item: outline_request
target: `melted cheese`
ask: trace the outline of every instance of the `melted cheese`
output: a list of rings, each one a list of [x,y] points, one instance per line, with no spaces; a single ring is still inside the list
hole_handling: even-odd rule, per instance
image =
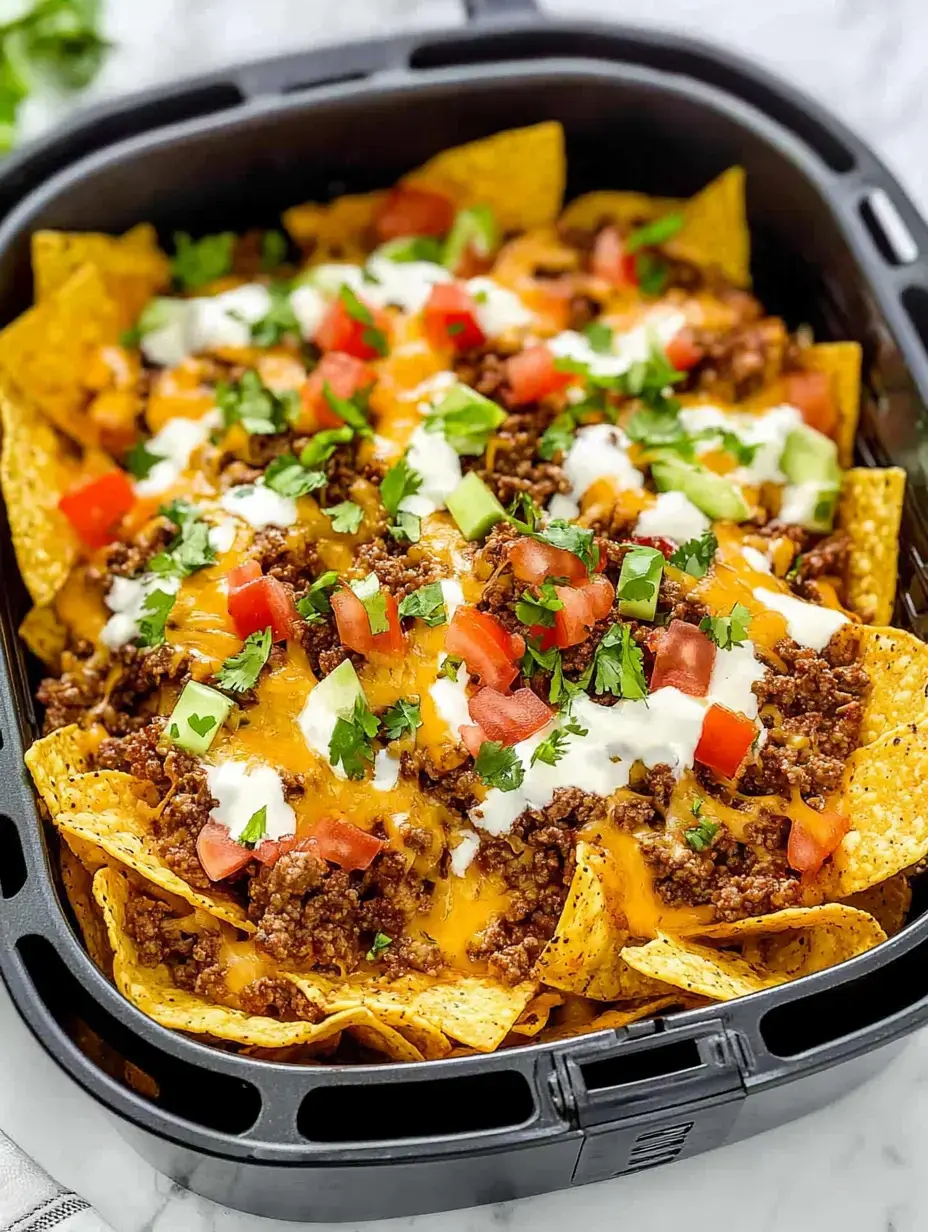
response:
[[[840,611],[810,603],[790,595],[773,592],[767,589],[755,589],[753,594],[756,601],[780,614],[785,618],[788,634],[801,646],[822,651],[840,627],[848,622],[848,617]]]

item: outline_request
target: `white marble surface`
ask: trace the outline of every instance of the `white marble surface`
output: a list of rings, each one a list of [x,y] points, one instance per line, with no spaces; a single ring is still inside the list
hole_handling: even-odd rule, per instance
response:
[[[497,1226],[528,1232],[553,1232],[567,1223],[589,1229],[635,1226],[655,1232],[736,1228],[749,1232],[924,1232],[928,1224],[928,1034],[922,1033],[882,1075],[830,1108],[752,1140],[655,1172],[519,1203],[390,1224],[417,1232],[465,1232]],[[821,97],[876,146],[928,212],[928,93],[924,88],[924,49],[928,33],[926,0],[662,0],[660,7],[627,0],[546,0],[549,11],[633,22],[650,20],[727,43],[756,57]],[[123,1143],[102,1111],[54,1066],[32,1039],[0,987],[0,1126],[57,1177],[92,1201],[119,1232],[268,1232],[283,1225],[239,1215],[178,1189],[148,1167]],[[118,46],[93,92],[101,97],[247,57],[410,27],[457,24],[463,19],[456,0],[218,0],[109,0],[108,29]],[[28,109],[27,129],[35,132],[73,104],[43,100]]]

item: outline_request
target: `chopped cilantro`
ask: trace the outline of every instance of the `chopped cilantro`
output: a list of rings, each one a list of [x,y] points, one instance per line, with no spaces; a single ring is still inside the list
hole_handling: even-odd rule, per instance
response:
[[[541,762],[553,766],[557,764],[566,753],[569,735],[585,736],[588,730],[581,727],[574,720],[570,720],[562,727],[555,730],[533,750],[530,764]]]
[[[696,578],[704,577],[713,561],[718,548],[717,538],[711,530],[707,530],[699,538],[688,540],[670,556],[669,563]]]
[[[425,426],[427,430],[444,434],[446,440],[459,455],[480,456],[485,452],[491,436],[506,417],[506,412],[494,402],[464,385],[455,385],[445,396],[426,419]]]
[[[702,811],[704,800],[700,797],[696,797],[692,802],[690,810],[693,816],[698,818]]]
[[[747,637],[747,633],[751,620],[751,614],[745,606],[736,602],[728,616],[706,616],[700,622],[699,628],[721,649],[729,649],[733,646],[743,644]]]
[[[388,936],[378,931],[375,935],[370,949],[365,956],[368,962],[378,962],[382,956],[392,943],[392,939]]]
[[[307,470],[294,455],[288,453],[276,457],[267,467],[264,476],[264,485],[285,497],[297,498],[325,486],[328,478],[323,470]]]
[[[139,633],[136,639],[136,645],[140,647],[148,647],[160,645],[165,641],[164,631],[167,619],[175,601],[175,594],[158,589],[150,592],[145,599],[139,623]]]
[[[363,519],[363,509],[353,501],[347,500],[326,508],[322,511],[331,519],[332,530],[337,533],[355,534],[358,530]]]
[[[613,624],[601,641],[595,652],[593,665],[594,673],[594,691],[599,694],[610,693],[618,697],[635,700],[646,697],[648,691],[644,673],[642,651],[632,638],[630,626],[622,624]]]
[[[623,391],[630,396],[640,398],[654,409],[666,409],[668,401],[665,394],[666,388],[685,379],[685,373],[678,371],[669,361],[663,348],[657,342],[653,342],[647,359],[635,362],[621,377]]]
[[[286,431],[298,412],[298,395],[291,390],[278,394],[267,388],[256,371],[248,370],[236,382],[218,382],[215,391],[216,402],[222,412],[224,428],[239,423],[248,434],[271,435]]]
[[[418,728],[422,726],[419,698],[405,699],[401,698],[381,716],[386,739],[390,741],[401,739],[406,735],[413,735]]]
[[[350,587],[353,592],[362,603],[367,614],[370,631],[373,636],[389,631],[389,623],[386,613],[386,597],[376,573],[371,572],[365,578],[350,583]]]
[[[520,670],[522,675],[529,679],[539,670],[550,673],[554,671],[559,658],[560,652],[554,647],[542,651],[540,638],[531,637],[526,640],[526,650],[520,662]]]
[[[661,295],[667,284],[669,273],[667,262],[662,258],[647,252],[638,252],[635,257],[635,271],[640,289],[645,295],[656,298]]]
[[[266,314],[250,326],[252,343],[260,347],[268,347],[279,345],[288,334],[299,338],[301,334],[300,326],[292,308],[289,296],[290,286],[286,283],[271,283],[268,288],[271,298],[270,306]]]
[[[197,508],[189,502],[182,499],[175,499],[165,505],[160,506],[158,511],[159,515],[167,518],[176,524],[180,530],[188,521],[195,519],[199,516]]]
[[[272,631],[270,626],[262,631],[254,632],[247,637],[241,650],[225,660],[216,675],[216,680],[220,687],[233,692],[243,692],[254,688],[270,653],[272,642]]]
[[[418,516],[409,512],[400,510],[399,506],[404,498],[417,492],[423,481],[421,475],[409,465],[407,460],[404,456],[386,472],[381,485],[381,500],[390,517],[391,523],[389,530],[393,538],[399,541],[418,542],[421,532],[421,524]]]
[[[695,851],[702,852],[709,847],[720,828],[719,824],[703,819],[697,826],[684,830],[684,837],[689,847]]]
[[[399,605],[399,616],[404,617],[420,618],[429,627],[436,627],[447,623],[447,612],[440,582],[433,582],[417,589],[406,595]]]
[[[552,581],[546,580],[539,586],[535,587],[535,591],[525,590],[515,605],[515,615],[520,622],[528,626],[542,626],[548,628],[554,627],[555,613],[563,609],[564,603],[558,596]]]
[[[385,356],[388,351],[387,341],[385,333],[375,325],[373,316],[370,309],[361,301],[353,290],[346,284],[342,284],[339,290],[339,298],[350,317],[364,326],[362,333],[362,341],[380,356]]]
[[[269,272],[281,265],[286,259],[288,246],[286,236],[279,230],[271,229],[264,232],[261,238],[261,260],[263,271]]]
[[[371,712],[363,696],[357,698],[350,718],[339,717],[335,723],[329,745],[329,760],[334,767],[341,763],[347,777],[352,780],[362,779],[374,757],[371,741],[379,731],[379,721]]]
[[[394,522],[388,526],[388,533],[398,542],[418,543],[421,536],[421,520],[418,515],[405,511],[399,511]]]
[[[465,328],[465,323],[461,321],[452,321],[446,325],[446,332],[449,337],[452,337],[461,334]]]
[[[540,439],[538,449],[538,454],[543,460],[552,461],[558,452],[568,453],[572,445],[577,427],[576,417],[571,412],[565,412],[558,415],[547,428]]]
[[[313,581],[306,594],[296,602],[297,610],[309,624],[316,622],[331,614],[330,594],[338,584],[338,575],[336,571],[330,569]]]
[[[410,236],[388,241],[377,250],[375,255],[399,263],[422,262],[439,263],[442,255],[442,243],[434,236]]]
[[[594,532],[571,523],[563,519],[551,520],[543,531],[534,533],[535,538],[552,546],[569,552],[578,557],[591,575],[599,562],[599,549],[594,541]]]
[[[678,417],[679,408],[675,401],[665,398],[663,408],[644,407],[638,410],[630,417],[625,426],[626,432],[630,439],[648,450],[672,449],[688,460],[694,456],[692,440],[686,433]]]
[[[674,212],[657,219],[652,222],[634,229],[625,239],[624,246],[626,252],[637,252],[644,247],[657,247],[676,236],[684,225],[684,215],[679,212]]]
[[[458,679],[458,673],[463,661],[456,656],[447,655],[442,662],[438,669],[437,676],[440,678],[446,678],[451,680],[456,683]]]
[[[235,236],[231,231],[205,236],[195,241],[186,232],[178,232],[174,234],[175,254],[171,262],[171,272],[175,283],[181,290],[194,291],[229,273],[231,269]]]
[[[342,427],[321,430],[315,434],[301,452],[300,459],[302,465],[311,469],[322,465],[332,456],[339,445],[351,441],[355,431],[350,425],[346,424]]]
[[[160,575],[182,578],[216,562],[216,554],[209,542],[209,527],[199,516],[195,509],[184,502],[175,502],[161,511],[180,526],[179,534],[174,538],[165,550],[156,554],[149,563],[149,571]]]
[[[153,453],[148,449],[146,441],[139,441],[126,454],[124,458],[124,464],[127,470],[137,479],[145,479],[156,464],[164,460],[162,456]]]
[[[524,768],[514,749],[495,741],[484,741],[481,745],[475,760],[475,771],[487,786],[496,787],[500,790],[506,792],[518,789],[524,780]]]
[[[238,842],[246,846],[254,846],[266,836],[267,805],[263,805],[254,812],[238,837]]]
[[[216,726],[216,717],[211,715],[200,716],[196,714],[190,714],[187,720],[188,724],[193,731],[200,736],[204,736]]]
[[[507,517],[510,523],[526,534],[532,534],[536,529],[543,516],[543,511],[527,492],[522,491],[516,495],[507,510]]]
[[[593,351],[600,354],[609,354],[613,348],[614,335],[612,329],[606,324],[599,320],[593,320],[586,325],[583,332]]]
[[[337,395],[326,380],[323,386],[323,395],[333,413],[341,419],[360,436],[372,436],[372,430],[368,420],[367,407],[368,390],[360,391],[351,398],[343,398]],[[328,432],[342,431],[340,429],[333,429]]]

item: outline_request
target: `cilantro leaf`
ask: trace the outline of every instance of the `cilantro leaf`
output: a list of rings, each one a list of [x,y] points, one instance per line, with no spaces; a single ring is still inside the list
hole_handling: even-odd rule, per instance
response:
[[[509,522],[525,534],[530,534],[534,532],[543,517],[543,511],[526,491],[520,491],[513,499],[507,510],[507,517]]]
[[[648,692],[644,673],[642,651],[632,638],[630,626],[614,623],[604,636],[596,650],[593,663],[594,675],[594,692],[601,694],[610,693],[618,697],[635,700],[645,698]]]
[[[265,231],[261,238],[261,258],[262,268],[267,272],[273,270],[284,262],[287,255],[288,245],[286,237],[280,230],[271,229]]]
[[[269,658],[272,642],[272,632],[269,628],[253,633],[246,638],[242,649],[225,660],[216,675],[216,680],[220,687],[233,692],[244,692],[255,687],[261,671]]]
[[[164,551],[157,553],[149,562],[149,570],[155,574],[183,578],[216,562],[217,556],[209,541],[210,527],[199,516],[196,510],[183,502],[176,502],[170,507],[177,514],[171,520],[179,521],[180,531]]]
[[[158,589],[152,591],[146,596],[139,623],[139,633],[136,639],[137,647],[148,647],[160,645],[165,641],[164,631],[167,619],[175,601],[175,594]]]
[[[525,590],[515,605],[515,615],[522,624],[550,628],[554,626],[556,612],[564,609],[564,603],[557,595],[554,584],[549,580],[545,580],[535,591]]]
[[[384,712],[381,719],[387,741],[402,739],[406,734],[413,735],[418,728],[422,726],[419,698],[401,699]]]
[[[569,552],[578,557],[591,575],[599,562],[599,549],[594,541],[594,531],[574,525],[563,519],[551,520],[543,531],[535,533],[533,537],[552,546]]]
[[[296,605],[299,612],[308,623],[314,623],[331,614],[330,594],[338,584],[338,575],[336,571],[330,569],[313,581],[305,595],[296,601]]]
[[[300,461],[303,466],[312,469],[320,466],[328,460],[333,455],[340,444],[347,443],[353,439],[355,432],[354,428],[346,424],[342,427],[321,430],[315,434],[301,452]]]
[[[506,412],[494,402],[464,385],[457,385],[452,387],[442,400],[427,417],[424,427],[429,431],[443,433],[447,442],[460,456],[480,456],[485,452],[491,436],[506,418]]]
[[[380,356],[385,356],[388,352],[387,340],[384,332],[376,326],[372,312],[358,297],[351,287],[346,284],[342,284],[338,293],[339,298],[351,318],[365,327],[362,333],[362,341]]]
[[[392,939],[385,934],[378,931],[375,934],[371,947],[365,956],[368,962],[378,962],[382,956],[392,943]]]
[[[582,331],[594,352],[601,354],[609,354],[613,349],[614,335],[612,329],[606,324],[599,320],[593,320],[586,325]]]
[[[706,616],[700,621],[699,628],[721,649],[729,650],[733,646],[743,644],[747,637],[747,633],[751,620],[751,614],[745,606],[736,602],[733,606],[729,615],[716,617]]]
[[[702,852],[709,847],[720,828],[719,824],[703,819],[697,826],[684,830],[684,837],[687,844],[693,851]]]
[[[556,729],[532,751],[530,764],[533,765],[539,762],[553,766],[557,764],[567,752],[568,732],[564,727]]]
[[[289,296],[290,286],[285,283],[271,283],[268,288],[271,298],[269,309],[264,316],[250,326],[251,340],[257,347],[269,347],[278,345],[289,335],[299,338],[301,334],[300,326],[292,307]]]
[[[353,501],[347,500],[322,510],[331,519],[332,529],[335,533],[355,534],[358,530],[363,519],[363,509]]]
[[[347,777],[352,780],[363,779],[374,757],[371,741],[376,736],[380,726],[379,720],[371,713],[364,698],[358,696],[350,718],[339,717],[335,723],[329,745],[329,760],[334,767],[341,763]]]
[[[146,441],[138,441],[126,454],[124,458],[124,466],[137,480],[146,478],[155,465],[164,460],[163,456],[155,454],[148,449]]]
[[[350,583],[350,588],[362,603],[366,611],[371,634],[375,635],[387,632],[389,628],[389,622],[386,613],[386,597],[376,573],[371,572],[365,578]]]
[[[407,542],[411,544],[419,542],[421,535],[421,519],[418,515],[405,511],[400,511],[397,515],[395,521],[388,526],[389,534],[399,543]]]
[[[175,254],[171,262],[171,272],[176,285],[182,290],[193,291],[231,272],[235,236],[231,231],[205,236],[195,241],[186,232],[178,232],[174,234]]]
[[[446,655],[438,669],[437,678],[447,678],[457,683],[459,670],[463,662],[458,656]]]
[[[661,295],[666,286],[669,276],[669,269],[666,261],[661,257],[645,252],[640,252],[635,255],[635,271],[640,289],[645,295],[656,298]]]
[[[680,212],[675,212],[666,215],[638,228],[634,229],[626,238],[624,242],[625,251],[634,253],[645,247],[657,247],[675,237],[680,231],[684,224],[684,215]]]
[[[294,455],[288,453],[276,457],[268,466],[264,474],[264,485],[285,497],[297,498],[325,486],[328,478],[323,470],[307,470]]]
[[[681,569],[695,578],[704,577],[713,561],[718,548],[717,538],[711,530],[707,530],[698,538],[689,540],[676,550],[669,558],[669,563]]]
[[[538,454],[543,460],[552,461],[558,452],[568,453],[573,443],[577,427],[575,416],[569,412],[564,412],[556,417],[545,431],[539,441]]]
[[[399,605],[399,617],[412,617],[421,619],[429,627],[436,627],[447,623],[447,612],[440,582],[433,582],[417,589],[406,595]]]
[[[333,413],[360,436],[372,436],[372,430],[368,420],[367,409],[368,390],[360,391],[351,398],[342,398],[335,393],[328,381],[323,383],[323,395]],[[331,429],[330,433],[341,429]]]
[[[665,399],[662,408],[644,407],[638,410],[630,417],[625,426],[627,434],[631,440],[650,450],[665,449],[670,448],[688,460],[694,456],[692,438],[687,435],[677,415],[679,407],[673,400]]]
[[[399,541],[418,542],[421,532],[421,523],[419,517],[415,514],[400,510],[399,506],[405,497],[415,494],[421,486],[423,481],[422,476],[411,467],[405,456],[386,472],[381,485],[381,500],[391,519],[390,534]]]
[[[291,390],[278,394],[266,387],[258,373],[250,369],[236,382],[218,382],[215,391],[216,402],[222,412],[224,428],[239,423],[248,434],[271,435],[286,431],[298,412],[298,395]]]
[[[525,770],[514,749],[495,741],[484,741],[481,745],[475,760],[475,771],[487,786],[496,787],[500,790],[506,792],[518,789],[524,780]]]
[[[267,805],[263,805],[254,812],[240,834],[237,841],[241,844],[247,846],[254,846],[266,836]]]

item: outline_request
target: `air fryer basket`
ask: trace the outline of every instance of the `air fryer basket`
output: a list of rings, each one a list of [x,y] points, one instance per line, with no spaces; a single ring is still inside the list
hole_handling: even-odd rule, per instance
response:
[[[272,223],[282,207],[303,199],[382,185],[443,147],[507,127],[557,117],[568,131],[570,195],[595,187],[634,187],[667,195],[688,195],[733,161],[747,167],[756,284],[764,302],[794,325],[809,320],[821,337],[854,337],[864,342],[867,395],[860,447],[864,462],[901,464],[908,472],[898,620],[921,633],[928,622],[925,439],[928,434],[928,231],[897,183],[858,140],[811,102],[729,56],[669,35],[542,20],[525,1],[471,0],[472,27],[268,60],[167,88],[82,117],[44,142],[13,156],[0,171],[0,316],[7,321],[31,300],[27,237],[38,226],[116,231],[152,218],[164,234]],[[299,1067],[232,1055],[160,1028],[125,1002],[85,956],[62,904],[21,753],[36,731],[27,667],[14,630],[26,607],[4,524],[2,639],[6,670],[0,696],[0,969],[23,1017],[58,1064],[117,1116],[118,1127],[153,1164],[196,1191],[241,1209],[276,1217],[355,1220],[442,1209],[525,1195],[636,1171],[732,1141],[819,1106],[880,1068],[905,1035],[928,1019],[928,916],[917,892],[915,920],[890,942],[840,967],[745,999],[556,1043],[414,1066]]]

